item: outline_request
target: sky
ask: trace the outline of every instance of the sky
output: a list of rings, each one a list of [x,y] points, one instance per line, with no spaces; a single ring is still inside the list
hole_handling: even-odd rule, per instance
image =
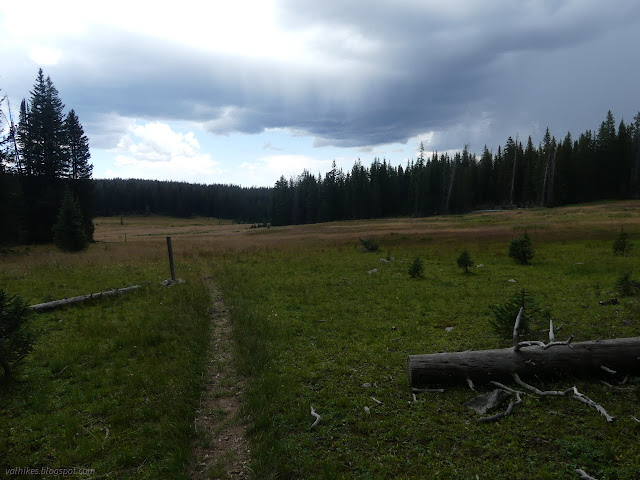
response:
[[[481,155],[485,145],[493,152],[510,137],[540,142],[547,126],[556,138],[596,129],[611,109],[616,120],[629,123],[640,109],[640,3],[636,0],[487,0],[321,0],[182,0],[176,3],[112,0],[108,2],[19,0],[0,2],[0,86],[16,117],[21,99],[29,98],[39,67],[53,80],[67,111],[73,107],[89,139],[95,178],[140,178],[249,186],[272,186],[281,176],[294,177],[306,170],[324,175],[334,162],[347,173],[359,157],[367,167],[376,156],[398,166],[416,158],[421,141],[429,153],[460,150],[465,146]]]

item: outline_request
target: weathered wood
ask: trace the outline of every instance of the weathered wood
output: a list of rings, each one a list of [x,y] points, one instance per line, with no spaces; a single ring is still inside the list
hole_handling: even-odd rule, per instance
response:
[[[524,309],[524,307],[521,307],[518,312],[514,326],[513,333],[513,346],[516,348],[519,342],[519,330],[521,319]]]
[[[166,239],[168,251],[170,265],[171,279],[174,283],[176,280],[176,276],[174,262],[172,247],[172,241],[170,236],[167,236]]]
[[[36,312],[40,312],[62,307],[71,304],[86,301],[92,299],[97,299],[103,297],[113,296],[134,290],[139,289],[141,285],[135,285],[118,289],[86,295],[73,297],[65,299],[48,302],[29,306],[28,308]]]
[[[562,374],[587,375],[602,374],[602,365],[615,370],[633,374],[640,373],[640,337],[623,338],[573,343],[569,345],[558,345],[548,349],[538,346],[525,347],[518,350],[511,348],[476,351],[414,355],[408,357],[407,371],[410,385],[436,384],[454,380],[472,378],[477,381],[484,381],[510,378],[514,372],[524,375],[553,375]]]

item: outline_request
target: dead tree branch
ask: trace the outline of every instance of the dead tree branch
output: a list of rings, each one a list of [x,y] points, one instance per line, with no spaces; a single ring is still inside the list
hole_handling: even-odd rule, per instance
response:
[[[565,396],[569,395],[574,399],[593,407],[606,418],[607,422],[612,422],[614,419],[602,406],[595,402],[585,395],[579,392],[575,386],[563,391],[542,391],[528,384],[521,380],[518,374],[514,373],[513,376],[515,381],[524,388],[540,396]]]
[[[584,470],[580,469],[576,469],[576,473],[580,474],[580,480],[597,480],[597,479],[587,474]]]
[[[514,406],[523,402],[520,396],[520,392],[515,391],[516,398],[516,402],[511,401],[505,411],[491,416],[485,417],[481,417],[477,419],[477,423],[485,423],[495,421],[507,416],[512,412]]]
[[[141,288],[139,284],[131,286],[87,295],[73,297],[66,299],[58,300],[29,306],[28,308],[38,313],[40,312],[62,307],[71,304],[104,297],[113,296]]]
[[[608,414],[608,413],[603,407],[592,400],[588,397],[578,391],[576,387],[572,387],[573,393],[572,398],[595,408],[600,413],[605,417],[608,422],[614,422],[614,417]]]
[[[315,412],[315,411],[312,405],[310,411],[311,415],[315,418],[315,420],[311,426],[311,429],[313,429],[319,424],[321,420],[321,416]]]
[[[521,307],[515,321],[513,332],[513,346],[517,348],[517,346],[520,342],[519,341],[519,330],[521,319],[523,313],[524,307]]]

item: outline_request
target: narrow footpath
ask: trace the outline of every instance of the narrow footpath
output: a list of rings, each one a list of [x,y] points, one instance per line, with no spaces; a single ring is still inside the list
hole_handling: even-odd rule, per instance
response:
[[[207,365],[206,376],[194,425],[197,435],[193,448],[195,459],[190,474],[192,480],[227,479],[247,479],[251,478],[249,466],[250,453],[247,441],[245,437],[246,423],[241,416],[241,400],[243,392],[243,382],[235,368],[232,328],[222,295],[212,282],[208,280],[211,293],[212,305],[210,309],[211,326],[210,349]]]

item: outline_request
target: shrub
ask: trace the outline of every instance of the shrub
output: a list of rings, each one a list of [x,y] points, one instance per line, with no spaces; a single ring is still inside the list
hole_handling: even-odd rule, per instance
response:
[[[21,299],[18,295],[11,296],[0,288],[0,364],[4,371],[4,377],[7,378],[11,376],[16,367],[32,349],[34,339],[34,335],[30,328],[30,321],[33,315],[32,311],[28,309],[26,302]]]
[[[614,254],[618,255],[627,256],[632,248],[632,244],[629,242],[627,233],[625,233],[622,226],[620,232],[616,238],[613,243],[613,250]]]
[[[517,261],[522,264],[528,264],[530,260],[534,257],[535,253],[532,247],[531,240],[526,232],[520,237],[512,240],[509,247],[509,257],[513,258]]]
[[[362,251],[365,252],[375,252],[379,250],[379,246],[378,242],[373,239],[360,239],[360,241],[362,245]]]
[[[620,277],[616,281],[616,291],[622,296],[633,296],[637,294],[640,290],[640,282],[631,279],[631,272],[626,272]]]
[[[464,270],[465,273],[469,273],[468,269],[474,265],[474,263],[470,255],[467,250],[464,250],[460,255],[457,260],[457,265]]]
[[[408,272],[411,278],[419,278],[423,277],[424,268],[423,263],[420,258],[415,258],[410,265],[409,268]]]
[[[60,250],[74,252],[83,250],[88,247],[88,241],[83,224],[83,219],[81,211],[71,192],[67,188],[58,215],[57,220],[53,228],[54,234],[54,243]]]
[[[533,324],[547,322],[551,315],[548,311],[541,309],[537,306],[534,300],[524,288],[516,292],[512,298],[500,305],[491,305],[489,308],[493,317],[489,321],[494,331],[502,338],[511,340],[513,337],[513,330],[516,318],[519,312],[520,308],[524,308],[521,318],[519,331],[522,336],[530,333]]]

